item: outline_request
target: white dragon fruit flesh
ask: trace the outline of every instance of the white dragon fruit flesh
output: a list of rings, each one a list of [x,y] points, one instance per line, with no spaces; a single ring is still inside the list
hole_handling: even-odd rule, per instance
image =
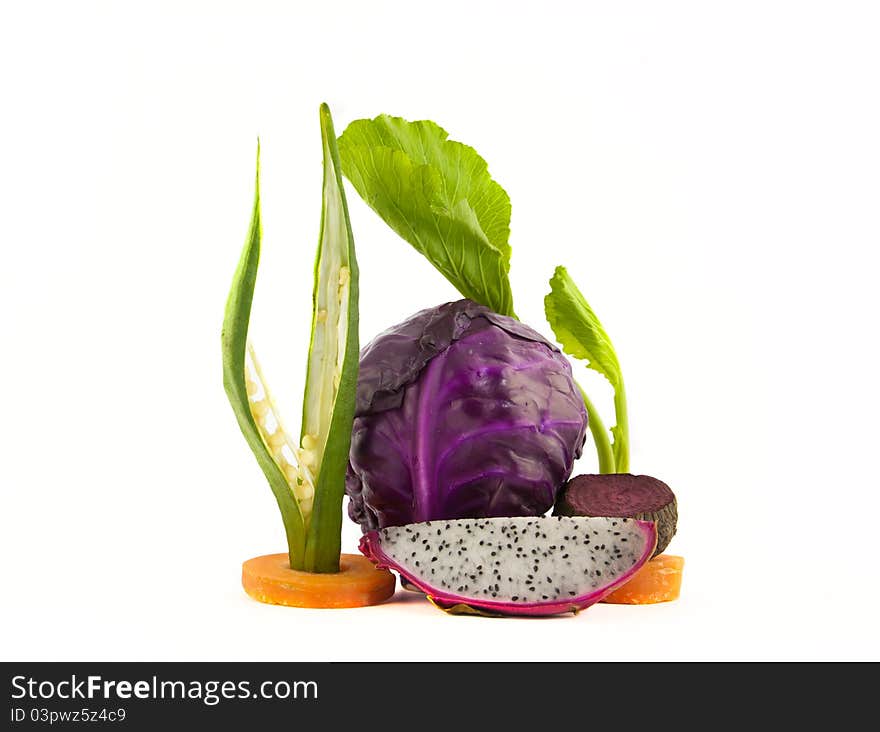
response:
[[[653,554],[657,541],[656,523],[626,518],[584,517],[511,517],[431,521],[375,530],[363,535],[359,549],[378,566],[395,570],[404,579],[425,593],[436,606],[449,611],[504,615],[548,615],[579,611],[595,603],[628,581]]]

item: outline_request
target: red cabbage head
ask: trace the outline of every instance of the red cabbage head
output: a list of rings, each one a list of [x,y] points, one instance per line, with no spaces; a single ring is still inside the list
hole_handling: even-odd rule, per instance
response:
[[[573,381],[570,364],[555,346],[527,325],[466,299],[424,310],[384,332],[362,349],[346,491],[350,498],[349,516],[367,530],[430,520],[543,515],[553,504],[557,491],[568,478],[584,444],[588,416],[579,389]]]

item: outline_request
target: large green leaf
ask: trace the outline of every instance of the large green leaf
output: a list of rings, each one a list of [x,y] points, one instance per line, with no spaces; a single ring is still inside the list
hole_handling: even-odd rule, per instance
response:
[[[336,572],[339,568],[343,495],[354,414],[359,354],[358,323],[358,269],[342,179],[336,139],[329,108],[323,104],[320,111],[324,166],[321,225],[315,268],[312,339],[310,343],[301,435],[302,454],[316,473],[314,503],[306,545],[305,570],[316,572]]]
[[[465,296],[502,314],[513,315],[513,300],[508,277],[510,258],[509,234],[510,200],[501,186],[491,178],[485,161],[471,147],[447,139],[447,132],[431,121],[409,122],[400,118],[382,115],[374,119],[353,121],[339,139],[339,152],[343,171],[365,202],[379,214],[388,225],[423,255]]]
[[[611,430],[614,437],[613,453],[616,472],[628,472],[629,446],[626,398],[621,368],[611,341],[596,315],[564,267],[559,266],[550,281],[551,291],[545,298],[545,311],[547,319],[564,351],[573,357],[586,361],[586,365],[604,376],[614,388],[614,400],[617,423]]]
[[[255,417],[248,389],[249,380],[246,374],[248,353],[247,335],[260,253],[261,233],[259,178],[259,150],[258,146],[255,194],[251,225],[233,280],[226,306],[222,331],[222,351],[224,387],[242,433],[267,479],[280,509],[286,533],[291,567],[298,568],[304,557],[305,529],[302,515],[287,478],[268,445],[266,431]],[[271,405],[271,398],[265,393],[266,402]]]

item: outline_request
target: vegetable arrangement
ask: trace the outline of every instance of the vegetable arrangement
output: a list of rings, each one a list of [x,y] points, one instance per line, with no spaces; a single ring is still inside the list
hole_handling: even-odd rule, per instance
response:
[[[321,228],[315,270],[311,339],[300,438],[293,442],[272,399],[246,335],[260,246],[259,186],[250,231],[229,298],[223,332],[224,384],[241,428],[277,499],[288,538],[288,554],[251,559],[243,567],[244,588],[257,600],[315,607],[342,607],[380,602],[394,593],[393,568],[405,583],[448,612],[490,615],[543,615],[580,610],[599,601],[644,605],[678,597],[683,559],[662,554],[676,530],[677,503],[669,486],[651,477],[629,475],[629,430],[625,389],[618,357],[600,321],[564,267],[555,268],[545,300],[545,315],[562,350],[516,318],[510,281],[510,200],[474,149],[453,140],[433,121],[410,122],[386,115],[352,122],[337,141],[326,104],[321,110],[324,174]],[[341,174],[373,210],[457,288],[465,299],[425,309],[381,333],[358,354],[358,271]],[[589,398],[574,380],[563,351],[606,377],[614,392],[615,423],[608,431]],[[348,515],[362,526],[361,557],[339,554],[343,491],[349,495]],[[568,480],[589,429],[597,453],[600,474]]]

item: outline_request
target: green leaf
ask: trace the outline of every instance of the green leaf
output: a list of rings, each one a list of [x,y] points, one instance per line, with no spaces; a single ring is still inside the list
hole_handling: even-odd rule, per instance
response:
[[[338,572],[341,538],[342,504],[354,414],[359,355],[358,328],[358,269],[342,179],[336,139],[329,108],[324,104],[320,111],[324,166],[321,227],[316,258],[313,298],[312,338],[310,343],[301,435],[303,451],[316,474],[313,510],[306,545],[305,569],[314,572]]]
[[[513,300],[508,276],[511,252],[509,244],[510,200],[501,186],[491,178],[485,161],[471,147],[447,139],[447,132],[431,121],[409,122],[401,118],[381,115],[374,119],[353,121],[339,138],[339,152],[343,171],[363,199],[396,232],[429,260],[463,295],[502,314],[513,315]]]
[[[249,380],[246,374],[246,360],[248,356],[247,334],[260,253],[261,231],[259,181],[259,149],[258,145],[255,194],[251,225],[233,280],[226,306],[221,338],[224,387],[242,433],[267,479],[280,509],[286,533],[291,567],[298,568],[304,557],[305,529],[302,515],[287,478],[267,445],[267,431],[259,425],[253,411],[253,404],[249,394]],[[250,381],[251,392],[255,392],[255,385]],[[272,399],[265,394],[270,404]]]
[[[617,423],[611,430],[614,440],[613,445],[614,467],[616,472],[629,472],[629,439],[625,389],[620,365],[611,341],[596,315],[565,269],[559,266],[550,281],[551,291],[545,298],[545,311],[547,319],[564,351],[574,357],[586,361],[588,366],[603,375],[614,388],[614,400]],[[591,429],[594,421],[591,414]],[[598,439],[596,447],[601,447]]]

